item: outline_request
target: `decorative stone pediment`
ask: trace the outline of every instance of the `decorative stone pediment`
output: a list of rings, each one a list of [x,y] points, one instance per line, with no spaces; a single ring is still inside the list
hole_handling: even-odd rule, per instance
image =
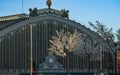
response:
[[[43,15],[49,14],[49,9],[47,8],[43,8],[45,9],[39,9],[37,13],[38,13],[39,17],[41,15]],[[58,10],[52,9],[51,7],[50,12],[52,14],[61,16],[62,12]]]

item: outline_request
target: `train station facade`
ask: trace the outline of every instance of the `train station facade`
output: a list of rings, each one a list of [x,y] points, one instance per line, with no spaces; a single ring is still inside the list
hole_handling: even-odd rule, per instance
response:
[[[17,15],[14,15],[9,16],[0,18],[1,22],[0,20],[0,74],[8,73],[15,73],[17,74],[25,72],[30,72],[30,25],[32,25],[32,42],[33,42],[32,47],[32,51],[33,55],[32,56],[33,66],[34,64],[33,68],[39,72],[54,72],[52,71],[59,72],[65,72],[66,70],[67,65],[66,58],[60,57],[54,54],[55,53],[51,53],[47,50],[50,48],[50,44],[49,40],[54,36],[56,35],[56,30],[58,31],[63,30],[67,32],[71,32],[75,30],[82,34],[82,39],[81,39],[84,44],[81,45],[79,49],[82,49],[84,55],[85,50],[89,49],[91,52],[91,50],[100,52],[101,50],[102,52],[102,65],[101,66],[100,62],[99,58],[95,60],[93,60],[94,58],[91,59],[90,66],[90,72],[98,72],[100,71],[100,67],[102,66],[103,73],[104,72],[115,72],[116,66],[117,64],[117,71],[119,71],[120,63],[118,59],[116,65],[115,54],[115,49],[113,48],[109,45],[107,43],[100,35],[81,24],[76,22],[73,20],[66,18],[61,17],[62,11],[54,9],[50,9],[50,11],[47,7],[46,9],[40,9],[37,11],[38,15],[39,16],[31,17],[25,14],[21,14],[22,16],[23,17],[17,17]],[[89,66],[88,63],[89,62],[86,57],[77,55],[73,52],[71,52],[69,56],[70,60],[69,61],[69,72],[87,72],[88,66]],[[101,44],[104,44],[105,46],[101,48]],[[119,59],[119,58],[120,57],[116,58]],[[18,15],[19,16],[20,16],[20,14]]]

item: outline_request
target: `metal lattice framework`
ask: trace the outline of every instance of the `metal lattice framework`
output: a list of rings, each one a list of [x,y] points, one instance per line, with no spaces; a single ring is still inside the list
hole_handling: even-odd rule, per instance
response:
[[[105,45],[104,49],[107,51],[103,51],[104,55],[103,60],[103,69],[106,70],[114,70],[114,49],[113,51],[101,36],[82,25],[71,20],[62,18],[62,17],[50,14],[47,15],[39,16],[30,18],[26,20],[19,22],[8,27],[0,31],[0,72],[28,72],[29,70],[29,61],[30,53],[29,49],[30,43],[30,39],[29,26],[32,25],[33,27],[33,62],[35,62],[35,66],[37,69],[38,64],[42,63],[44,60],[45,56],[47,56],[47,51],[50,46],[50,44],[49,40],[50,40],[52,36],[56,35],[56,30],[60,31],[61,30],[67,31],[71,31],[75,30],[83,34],[82,37],[83,39],[81,40],[85,43],[79,48],[84,50],[90,47],[91,51],[92,49],[96,49],[99,53],[100,49],[100,44],[105,44]],[[70,61],[70,71],[86,71],[87,66],[87,62],[86,58],[82,57],[80,57],[77,55],[73,53],[71,53],[69,57],[70,58],[69,63]],[[91,71],[99,70],[99,61],[95,60],[97,61],[92,61],[91,65]],[[64,68],[66,68],[66,63],[67,65],[65,58],[62,58],[58,56],[55,56],[58,58],[58,62],[63,65]],[[88,44],[89,39],[91,42],[86,47],[86,44]],[[112,61],[111,59],[112,57]]]

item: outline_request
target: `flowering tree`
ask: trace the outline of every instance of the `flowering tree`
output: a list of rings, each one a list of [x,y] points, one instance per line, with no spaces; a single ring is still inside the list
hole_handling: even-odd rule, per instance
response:
[[[56,31],[57,35],[58,36],[52,36],[52,38],[53,39],[49,40],[51,44],[49,49],[47,50],[54,52],[56,55],[64,57],[67,57],[67,64],[68,64],[67,68],[67,72],[68,72],[69,66],[69,61],[68,63],[69,59],[69,52],[73,52],[74,51],[79,47],[80,43],[80,36],[81,34],[80,33],[76,31],[70,32],[69,31],[65,32],[64,30],[59,31],[61,32]]]
[[[56,30],[57,36],[52,36],[52,38],[53,39],[49,40],[51,44],[50,46],[51,46],[48,50],[53,52],[59,56],[65,57],[66,56],[66,52],[64,51],[72,52],[79,46],[80,42],[80,33],[79,33],[76,31],[72,32],[74,33],[68,32],[66,32],[62,30],[62,31],[59,32],[57,31]]]

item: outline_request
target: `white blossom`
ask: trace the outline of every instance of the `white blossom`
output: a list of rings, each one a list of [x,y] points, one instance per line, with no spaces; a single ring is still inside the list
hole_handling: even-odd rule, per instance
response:
[[[47,50],[54,52],[56,55],[64,57],[66,56],[66,49],[68,52],[72,52],[76,50],[80,44],[80,36],[81,34],[79,32],[75,31],[72,33],[68,31],[66,32],[63,30],[59,31],[61,32],[56,31],[57,36],[52,36],[52,38],[53,39],[49,40],[51,44],[49,49]]]

